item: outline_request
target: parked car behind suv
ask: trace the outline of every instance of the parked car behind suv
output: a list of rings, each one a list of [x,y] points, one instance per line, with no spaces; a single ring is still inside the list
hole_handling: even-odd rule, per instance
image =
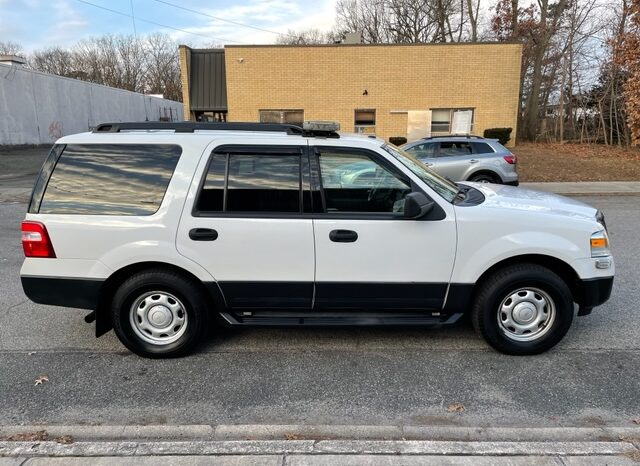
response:
[[[551,348],[565,335],[574,317],[574,302],[583,316],[608,299],[613,282],[614,268],[603,213],[576,200],[512,187],[468,182],[455,184],[431,171],[411,155],[377,138],[339,135],[329,125],[311,124],[305,128],[289,125],[233,123],[147,123],[100,124],[93,132],[63,137],[55,143],[37,178],[21,233],[25,257],[20,276],[26,296],[38,303],[93,310],[85,319],[96,322],[97,337],[113,328],[123,344],[133,352],[148,357],[181,356],[193,350],[206,334],[207,324],[241,326],[451,325],[468,312],[477,331],[497,350],[511,354],[536,354]]]
[[[517,157],[496,140],[483,138],[476,136],[436,136],[413,141],[403,145],[402,149],[414,156],[437,173],[454,181],[468,181],[503,184],[518,186]]]

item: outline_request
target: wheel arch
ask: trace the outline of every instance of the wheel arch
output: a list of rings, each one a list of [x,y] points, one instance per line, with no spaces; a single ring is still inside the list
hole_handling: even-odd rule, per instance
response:
[[[100,337],[112,329],[110,310],[111,300],[113,294],[122,283],[128,278],[135,274],[145,270],[154,269],[161,269],[170,270],[182,275],[192,281],[200,287],[214,309],[224,304],[224,299],[216,282],[205,283],[199,278],[191,272],[179,266],[165,262],[155,261],[143,261],[129,264],[113,272],[105,281],[101,287],[96,312],[96,337]]]
[[[568,286],[575,302],[579,302],[581,294],[580,281],[578,273],[567,262],[552,256],[541,254],[522,254],[509,257],[499,261],[487,268],[472,285],[456,284],[451,283],[448,296],[444,308],[445,312],[468,312],[475,301],[478,293],[486,279],[501,269],[516,264],[526,264],[524,263],[536,264],[548,268],[558,275]]]
[[[579,285],[580,281],[579,276],[573,267],[564,261],[552,256],[541,254],[523,254],[504,259],[494,264],[482,273],[474,285],[473,297],[475,297],[480,285],[490,276],[500,269],[516,264],[530,263],[542,266],[549,269],[562,278],[569,288],[575,301],[579,295]]]
[[[480,169],[470,173],[467,177],[467,181],[469,181],[474,177],[480,175],[489,175],[493,178],[500,183],[504,182],[500,174],[495,171],[488,169]]]

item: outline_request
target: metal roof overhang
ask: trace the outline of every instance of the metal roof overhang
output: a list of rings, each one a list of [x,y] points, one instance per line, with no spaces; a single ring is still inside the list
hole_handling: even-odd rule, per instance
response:
[[[190,107],[192,111],[211,111],[216,112],[227,111],[227,103],[226,80],[224,49],[192,49],[190,55],[188,63],[189,73]]]

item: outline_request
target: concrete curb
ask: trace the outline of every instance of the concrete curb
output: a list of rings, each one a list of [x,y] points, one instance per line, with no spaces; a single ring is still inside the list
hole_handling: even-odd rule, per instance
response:
[[[626,181],[624,182],[525,182],[520,184],[520,187],[538,191],[549,192],[566,196],[629,196],[640,195],[640,182],[636,181]]]
[[[400,426],[386,425],[179,425],[122,426],[45,425],[25,425],[21,426],[0,426],[0,440],[19,434],[45,431],[49,439],[70,436],[77,442],[98,442],[121,441],[137,442],[154,441],[253,441],[308,440],[317,441],[330,440],[365,440],[388,441],[395,440],[472,442],[616,442],[623,441],[640,443],[640,427],[513,427],[463,427],[406,425]]]
[[[70,444],[62,444],[50,441],[40,442],[0,442],[0,457],[66,457],[70,456],[93,457],[111,456],[113,457],[185,455],[195,456],[214,455],[377,455],[413,455],[534,456],[561,456],[627,455],[631,453],[640,453],[632,443],[622,441],[618,442],[462,442],[440,441],[409,441],[297,440],[267,440],[265,441],[217,441],[113,442],[78,442]]]

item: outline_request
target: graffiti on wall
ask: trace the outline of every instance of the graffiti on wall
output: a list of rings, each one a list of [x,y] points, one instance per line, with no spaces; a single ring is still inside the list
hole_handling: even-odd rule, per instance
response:
[[[56,120],[55,120],[50,123],[48,130],[50,139],[55,140],[60,139],[63,135],[62,126],[60,122]]]

